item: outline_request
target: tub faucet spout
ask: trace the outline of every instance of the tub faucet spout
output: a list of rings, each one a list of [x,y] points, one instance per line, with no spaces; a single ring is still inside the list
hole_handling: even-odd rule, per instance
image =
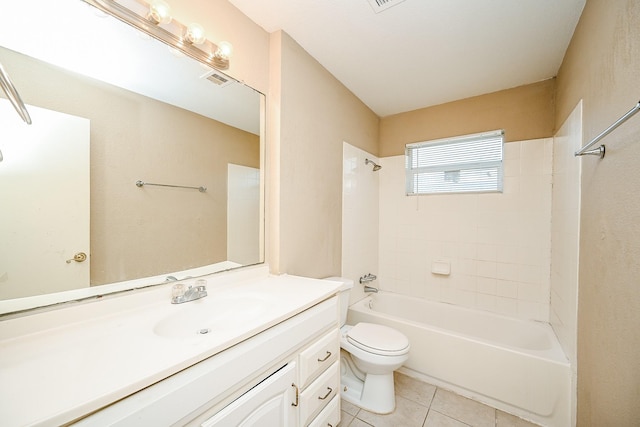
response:
[[[366,285],[364,287],[364,291],[366,292],[370,292],[377,293],[378,291],[378,289],[374,287]]]

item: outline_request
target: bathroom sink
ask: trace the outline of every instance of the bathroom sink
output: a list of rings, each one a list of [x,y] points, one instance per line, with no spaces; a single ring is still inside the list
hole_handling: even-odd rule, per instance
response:
[[[220,296],[210,294],[207,297],[175,306],[176,311],[160,320],[154,327],[153,331],[156,335],[168,338],[185,338],[197,336],[219,335],[220,333],[245,328],[250,323],[254,321],[266,313],[273,302],[267,295],[257,294],[247,294]]]

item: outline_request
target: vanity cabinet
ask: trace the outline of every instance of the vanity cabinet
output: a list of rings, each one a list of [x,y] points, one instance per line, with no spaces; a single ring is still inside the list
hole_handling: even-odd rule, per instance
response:
[[[268,426],[281,427],[306,426],[313,425],[326,427],[330,425],[335,427],[339,420],[339,363],[336,358],[339,353],[339,331],[333,328],[330,332],[300,352],[297,357],[201,424],[194,424],[203,427],[253,426],[258,427]]]
[[[257,334],[246,340],[107,407],[79,421],[77,425],[91,426],[102,425],[129,426],[152,425],[156,426],[179,425],[210,427],[244,426],[277,427],[336,426],[340,417],[339,394],[340,369],[339,364],[338,298],[334,296]]]

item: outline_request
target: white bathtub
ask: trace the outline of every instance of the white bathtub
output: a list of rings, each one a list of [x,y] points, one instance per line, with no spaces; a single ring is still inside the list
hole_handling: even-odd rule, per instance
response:
[[[382,324],[393,327],[407,335],[411,344],[410,358],[402,369],[434,384],[546,426],[565,427],[571,425],[571,368],[551,328],[547,323],[520,320],[485,312],[381,291],[350,306],[348,314],[348,323],[368,322]]]

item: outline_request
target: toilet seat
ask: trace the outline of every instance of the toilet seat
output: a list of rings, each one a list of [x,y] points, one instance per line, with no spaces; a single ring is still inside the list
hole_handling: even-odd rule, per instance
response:
[[[363,351],[379,355],[388,356],[394,356],[406,354],[409,349],[409,340],[405,335],[394,329],[383,325],[362,322],[357,324],[348,330],[346,335],[347,341]]]

